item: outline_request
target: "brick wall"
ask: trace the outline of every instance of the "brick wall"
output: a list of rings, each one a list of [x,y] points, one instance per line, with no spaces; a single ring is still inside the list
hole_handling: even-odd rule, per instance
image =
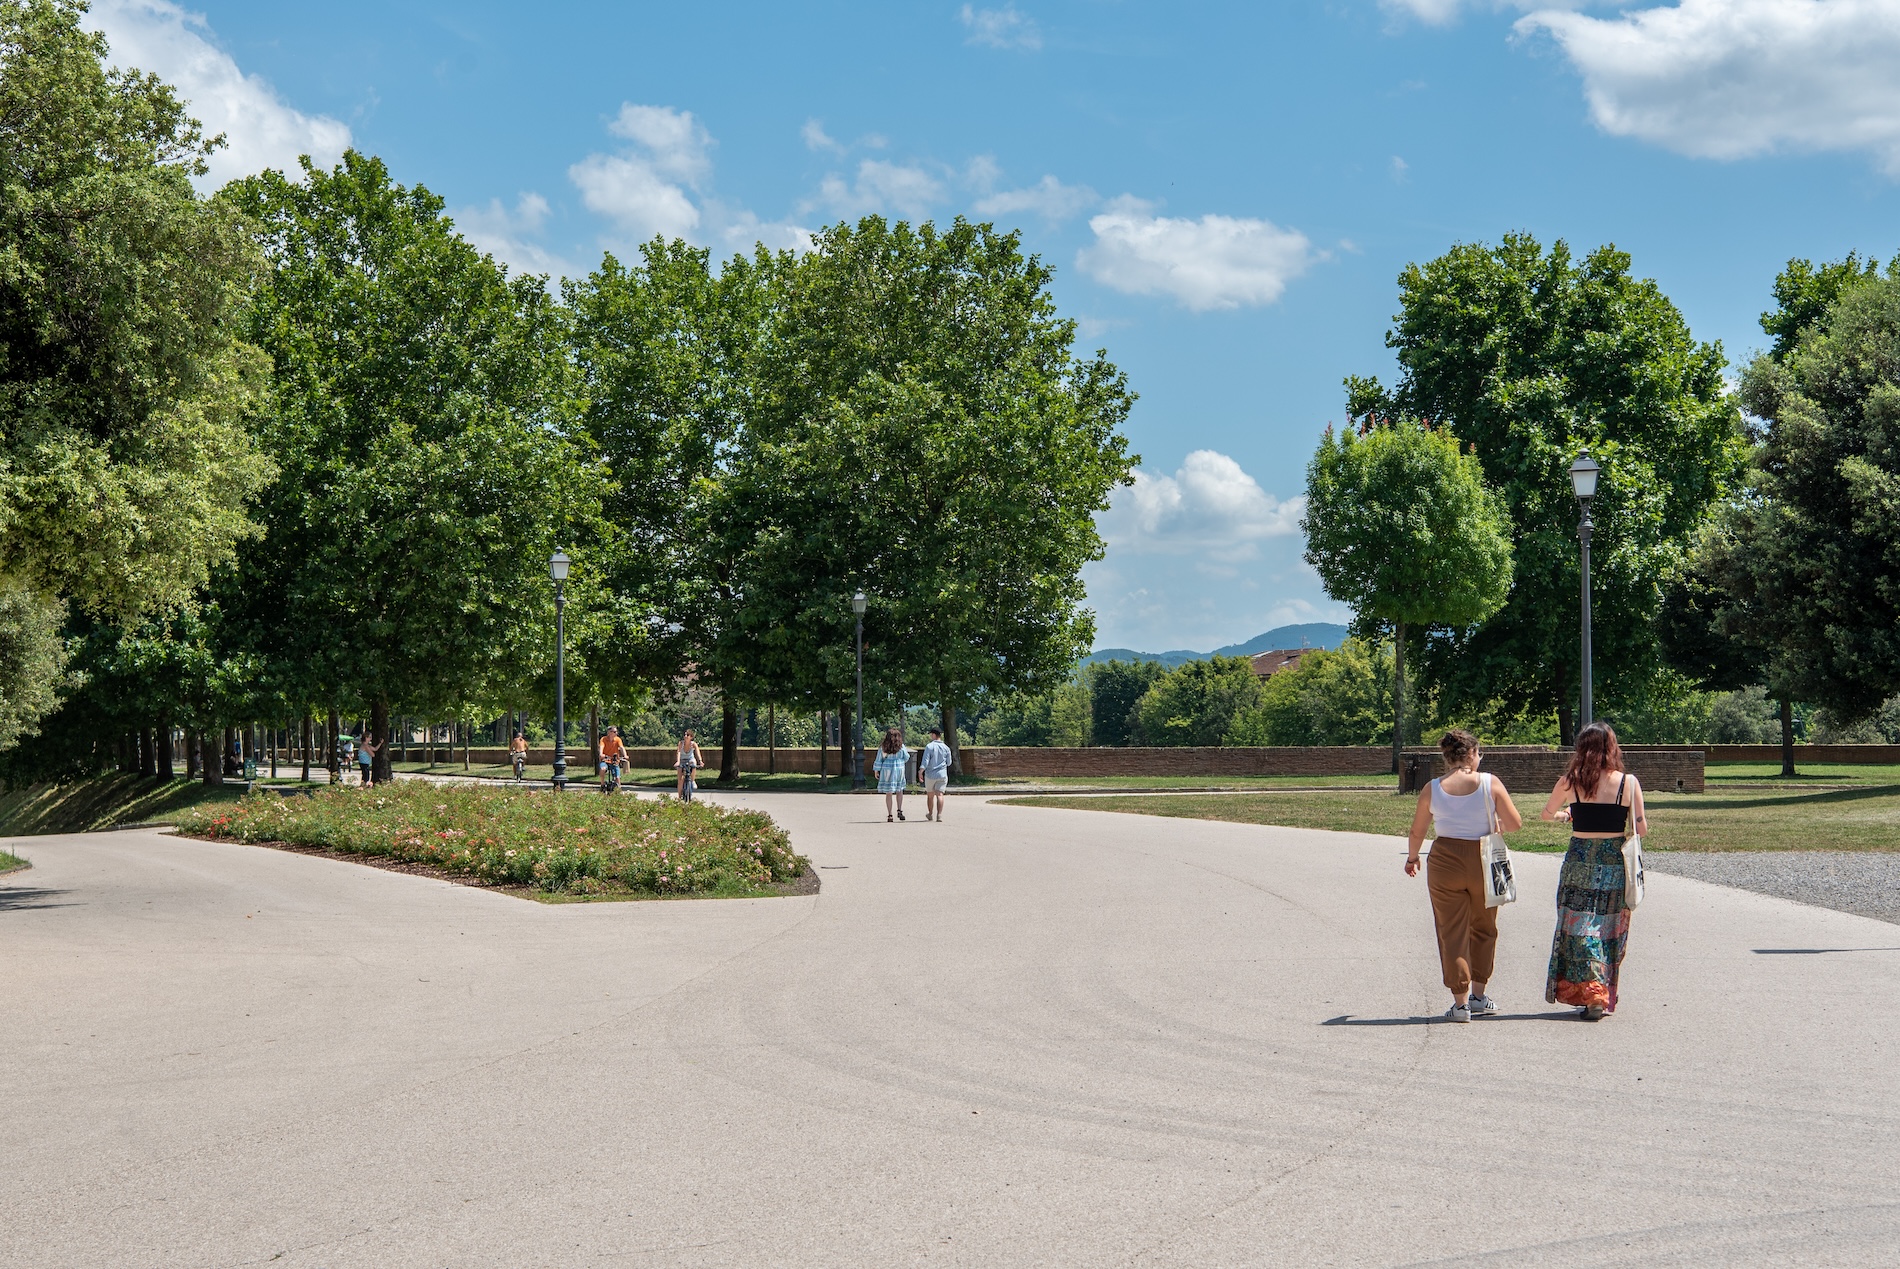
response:
[[[1704,753],[1696,748],[1623,747],[1625,767],[1649,791],[1701,793],[1705,791]],[[1495,774],[1513,794],[1548,793],[1567,770],[1571,752],[1565,750],[1515,747],[1483,750],[1480,770]],[[1411,792],[1430,779],[1443,774],[1445,765],[1438,749],[1408,748],[1402,760],[1401,791]]]
[[[1383,776],[1391,773],[1391,750],[1384,747],[1255,747],[1059,748],[966,746],[962,751],[965,774],[985,778],[1085,777],[1118,775],[1139,776],[1181,776],[1350,775]]]

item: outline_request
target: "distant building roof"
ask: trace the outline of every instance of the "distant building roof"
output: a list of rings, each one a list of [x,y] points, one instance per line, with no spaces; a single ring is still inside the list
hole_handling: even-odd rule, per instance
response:
[[[1297,668],[1303,659],[1314,650],[1310,648],[1268,650],[1255,654],[1250,658],[1255,674],[1263,678],[1271,676],[1283,670]]]

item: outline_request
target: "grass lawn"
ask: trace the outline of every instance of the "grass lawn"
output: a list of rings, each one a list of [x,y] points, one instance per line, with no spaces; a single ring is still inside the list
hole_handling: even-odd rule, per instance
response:
[[[1797,777],[1790,780],[1782,778],[1780,762],[1712,763],[1705,766],[1705,778],[1711,786],[1735,783],[1770,783],[1789,786],[1812,783],[1863,785],[1900,784],[1900,766],[1844,764],[1797,764]]]
[[[182,811],[205,802],[232,802],[242,795],[243,783],[210,788],[194,780],[161,781],[132,775],[109,774],[59,785],[41,784],[13,788],[0,795],[0,835],[32,835],[94,831],[131,823],[171,823]]]
[[[1900,783],[1842,790],[1719,791],[1703,794],[1655,794],[1645,798],[1652,832],[1644,844],[1651,849],[1692,851],[1817,849],[1900,850]],[[1225,795],[1065,797],[1047,796],[1006,799],[1012,805],[1054,807],[1372,833],[1401,836],[1408,830],[1415,799],[1380,793],[1288,793]],[[1561,851],[1568,843],[1567,826],[1537,820],[1545,796],[1513,795],[1527,825],[1509,838],[1514,850]]]
[[[179,833],[216,840],[274,844],[374,858],[385,863],[543,896],[579,898],[754,897],[785,893],[788,883],[810,875],[810,862],[793,852],[787,834],[762,812],[653,799],[576,797],[471,784],[453,785],[406,781],[367,790],[348,786],[318,789],[309,797],[288,797],[260,791],[230,805],[201,807],[178,818]]]
[[[0,849],[0,876],[30,866],[29,861]]]

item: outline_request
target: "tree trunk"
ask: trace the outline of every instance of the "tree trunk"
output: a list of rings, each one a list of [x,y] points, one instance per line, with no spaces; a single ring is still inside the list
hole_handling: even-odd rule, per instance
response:
[[[157,727],[140,729],[140,775],[147,778],[156,778],[158,773],[157,754]]]
[[[388,745],[390,730],[389,700],[379,696],[372,705],[371,716],[366,725],[366,739],[372,739],[377,747],[374,752],[372,769],[374,782],[379,784],[389,782],[393,777]]]
[[[828,781],[827,748],[829,736],[828,729],[828,711],[821,710],[818,719],[818,731],[819,737],[821,786]]]
[[[199,734],[200,763],[203,783],[207,786],[221,786],[224,782],[222,756],[214,750],[219,743],[217,729]]]
[[[187,727],[184,731],[185,765],[185,777],[188,780],[196,778],[200,775],[199,760],[199,735],[194,729]]]
[[[596,703],[590,706],[588,726],[590,756],[589,763],[589,770],[598,773],[600,769],[600,730],[599,707]]]
[[[1782,767],[1781,775],[1786,778],[1792,778],[1797,775],[1794,758],[1794,724],[1791,699],[1784,697],[1779,701],[1781,728]]]
[[[154,732],[158,742],[156,756],[156,771],[159,778],[168,781],[174,779],[175,772],[171,725],[168,721],[162,719]]]
[[[1405,641],[1405,626],[1403,622],[1394,621],[1395,645],[1394,716],[1394,729],[1392,747],[1392,771],[1399,774],[1403,740],[1404,649]]]
[[[307,710],[302,714],[300,735],[301,749],[301,782],[309,783],[311,768],[311,750],[313,742],[313,719]]]
[[[1570,705],[1565,704],[1560,706],[1557,710],[1560,734],[1560,748],[1574,748],[1575,740],[1574,712]]]
[[[471,743],[471,735],[469,726],[465,723],[460,724],[463,747],[464,766],[465,772],[472,770]]]
[[[736,782],[739,777],[738,740],[739,711],[736,703],[729,692],[722,692],[721,701],[722,706],[721,769],[719,780],[722,784]]]
[[[337,710],[333,708],[328,711],[325,744],[325,765],[332,784],[340,784],[342,774],[340,768],[340,746],[341,722]]]
[[[231,754],[236,736],[236,729],[232,727],[225,727],[222,732],[219,768],[223,775],[232,775],[238,773],[229,769]]]
[[[271,778],[275,779],[278,775],[278,765],[281,735],[280,729],[274,724],[268,730],[269,744],[270,772]]]
[[[951,771],[960,776],[964,774],[961,758],[961,746],[956,724],[956,709],[953,703],[946,700],[940,704],[940,726],[943,731],[944,742],[950,749],[952,757]]]

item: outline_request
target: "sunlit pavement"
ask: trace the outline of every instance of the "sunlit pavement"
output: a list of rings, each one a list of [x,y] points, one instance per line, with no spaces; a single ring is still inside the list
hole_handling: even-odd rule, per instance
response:
[[[0,879],[0,1069],[6,1076],[0,1264],[24,1266],[788,1265],[1713,1264],[1893,1264],[1900,1227],[1900,927],[1659,874],[1636,920],[1619,1013],[1591,1026],[1541,1001],[1557,859],[1520,856],[1526,900],[1504,914],[1498,1019],[1445,1025],[1424,882],[1403,877],[1394,839],[952,800],[949,824],[885,824],[881,799],[704,793],[769,809],[822,869],[823,893],[812,898],[555,906],[320,858],[131,831],[15,842],[35,868]]]

